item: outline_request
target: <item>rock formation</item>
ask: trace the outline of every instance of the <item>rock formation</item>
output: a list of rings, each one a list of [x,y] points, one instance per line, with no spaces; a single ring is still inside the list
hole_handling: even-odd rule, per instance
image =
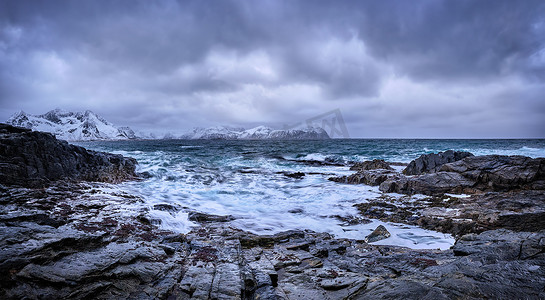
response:
[[[384,160],[376,159],[371,161],[357,162],[349,169],[352,170],[358,171],[367,170],[373,170],[378,169],[393,170],[389,163],[385,162]]]
[[[130,207],[143,200],[125,193],[101,191],[99,183],[61,184],[57,182],[47,189],[10,188],[0,190],[0,298],[5,299],[224,299],[449,299],[457,298],[464,299],[539,299],[545,297],[545,231],[517,232],[503,229],[463,235],[450,250],[412,250],[400,247],[371,245],[361,240],[336,239],[329,234],[295,231],[266,236],[260,236],[234,229],[221,217],[199,215],[203,221],[186,234],[165,231],[153,225]]]
[[[486,156],[468,157],[453,163],[443,165],[440,169],[441,172],[455,173],[459,174],[468,180],[475,182],[474,188],[481,190],[503,191],[517,189],[545,189],[545,158],[537,158],[533,159],[525,156],[515,156],[487,155]]]
[[[364,239],[366,241],[364,242],[370,243],[382,240],[387,238],[391,236],[390,232],[382,225],[379,225],[375,230]]]
[[[438,171],[444,164],[454,162],[462,159],[467,157],[474,156],[471,153],[458,151],[448,150],[449,151],[442,152],[422,155],[418,158],[410,162],[408,166],[403,170],[403,174],[408,175],[419,175],[425,173],[429,173]]]
[[[474,156],[466,152],[459,152],[447,151],[442,153],[423,155],[409,164],[403,173],[416,175],[408,176],[385,168],[375,169],[355,168],[357,172],[349,176],[329,178],[333,181],[356,184],[378,185],[380,190],[384,192],[392,192],[406,194],[414,194],[439,195],[445,193],[472,193],[498,191],[507,191],[520,189],[545,190],[545,158],[532,158],[521,156],[506,156],[496,155]]]
[[[92,151],[57,139],[49,133],[38,132],[23,128],[0,124],[0,182],[5,185],[34,186],[44,186],[52,181],[61,180],[76,180],[115,182],[136,178],[135,170],[136,160],[118,155]]]

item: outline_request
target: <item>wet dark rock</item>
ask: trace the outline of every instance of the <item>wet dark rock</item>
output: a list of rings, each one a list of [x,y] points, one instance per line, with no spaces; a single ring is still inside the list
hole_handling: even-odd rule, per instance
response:
[[[354,165],[350,167],[350,170],[360,171],[365,170],[371,170],[380,169],[393,170],[389,163],[388,163],[383,160],[379,159],[377,159],[370,161],[358,162],[354,164]]]
[[[361,216],[351,216],[353,215],[348,216],[344,216],[336,215],[334,217],[342,222],[343,226],[349,226],[361,224],[367,224],[372,222],[372,221],[366,218],[362,218]]]
[[[370,243],[379,241],[390,237],[391,235],[389,231],[382,225],[379,225],[372,233],[365,237],[365,242]]]
[[[353,299],[412,299],[416,300],[425,299],[452,299],[446,296],[448,293],[444,292],[440,289],[435,288],[429,285],[411,280],[388,279],[381,281],[376,281],[370,284],[369,285],[367,290],[361,295]]]
[[[305,175],[305,173],[301,172],[280,172],[280,174],[282,174],[287,177],[291,178],[300,179],[304,177]]]
[[[365,184],[374,186],[379,185],[393,176],[396,176],[397,173],[394,171],[382,169],[378,169],[376,170],[361,170],[354,174],[348,176],[336,177],[331,177],[327,180],[343,183],[354,184]]]
[[[153,178],[153,174],[149,172],[145,171],[146,172],[142,172],[138,173],[138,176],[145,179]]]
[[[67,223],[61,218],[53,218],[46,214],[17,214],[19,215],[4,216],[0,216],[0,220],[8,224],[14,224],[22,222],[33,222],[39,225],[45,225],[57,228]]]
[[[228,215],[216,215],[208,214],[200,212],[189,212],[188,215],[188,219],[192,221],[201,222],[227,222],[235,220],[234,216]]]
[[[379,187],[380,191],[390,193],[437,195],[448,193],[467,193],[472,194],[492,191],[529,190],[545,190],[545,158],[532,158],[521,156],[504,156],[498,155],[474,156],[466,152],[455,152],[451,150],[437,154],[427,154],[411,162],[404,172],[406,174],[419,174],[410,176],[393,171],[382,169],[370,170],[360,169],[354,174],[347,176],[329,178],[329,180],[342,183],[357,184],[365,184]]]
[[[418,158],[410,162],[408,166],[403,170],[403,174],[408,175],[419,175],[425,173],[432,173],[438,171],[444,164],[454,162],[474,155],[468,152],[448,150],[449,151],[442,152],[422,155]]]
[[[391,166],[406,166],[404,167],[408,166],[408,163],[402,162],[389,162],[387,163]]]
[[[244,234],[239,238],[242,246],[249,248],[257,246],[264,247],[269,247],[273,246],[276,242],[284,242],[289,241],[290,238],[300,238],[304,237],[304,232],[296,230],[292,230],[283,232],[273,235],[262,235]]]
[[[309,246],[315,242],[314,240],[304,239],[300,239],[302,240],[295,240],[290,243],[285,245],[286,249],[291,250],[300,250],[309,251]]]
[[[516,189],[545,189],[545,158],[537,158],[533,159],[525,156],[513,156],[488,155],[469,157],[456,162],[443,165],[440,170],[444,172],[457,173],[467,179],[475,182],[474,188],[485,191],[504,191]]]
[[[421,218],[418,222],[418,225],[444,232],[449,232],[456,235],[468,233],[479,233],[487,230],[503,228],[516,231],[536,231],[545,229],[545,222],[542,217],[545,216],[545,198],[542,191],[537,190],[523,190],[503,193],[495,192],[483,194],[479,194],[466,198],[450,198],[456,201],[442,201],[435,203],[436,207],[424,207],[420,210]]]
[[[405,209],[401,203],[397,205],[383,201],[367,201],[369,202],[359,203],[354,205],[360,212],[360,214],[367,218],[378,219],[386,222],[407,223],[407,218],[413,215],[413,213],[407,209]]]
[[[64,180],[77,180],[115,182],[136,178],[135,170],[136,160],[118,155],[92,151],[81,147],[69,144],[65,141],[57,140],[52,134],[23,129],[0,123],[0,182],[6,185],[13,185],[35,187],[48,185],[51,181]]]
[[[435,172],[437,173],[427,174],[411,177],[407,177],[403,175],[392,176],[380,183],[379,190],[383,192],[392,192],[412,195],[413,194],[419,194],[434,195],[446,193],[463,193],[474,189],[475,181],[467,178],[460,174],[451,172]]]
[[[395,192],[409,194],[418,193],[428,194],[455,193],[470,193],[492,191],[506,191],[519,189],[540,190],[545,190],[545,158],[532,158],[521,156],[485,155],[487,156],[467,156],[454,162],[442,164],[439,168],[436,164],[434,169],[427,171],[432,173],[408,177],[390,178],[381,184],[381,191]]]
[[[161,203],[163,204],[157,204],[153,206],[153,209],[156,210],[164,211],[172,213],[176,213],[176,212],[180,211],[180,208],[170,204]]]

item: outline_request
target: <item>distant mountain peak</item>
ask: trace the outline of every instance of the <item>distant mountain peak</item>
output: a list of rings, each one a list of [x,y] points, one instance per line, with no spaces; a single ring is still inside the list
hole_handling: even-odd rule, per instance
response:
[[[192,131],[181,136],[180,139],[214,139],[237,140],[266,140],[270,139],[275,140],[297,140],[320,139],[329,139],[330,137],[324,129],[320,128],[310,127],[302,129],[280,130],[276,130],[266,126],[259,126],[246,130],[242,128],[232,128],[225,126],[213,126],[215,127],[203,128],[196,128]]]
[[[55,135],[57,138],[72,141],[105,140],[118,140],[135,139],[137,137],[132,129],[128,127],[118,127],[107,121],[93,112],[89,110],[82,112],[71,112],[57,108],[40,115],[31,115],[24,112],[22,110],[12,115],[7,121],[8,124],[27,128],[35,130],[49,132]]]
[[[15,113],[9,118],[7,122],[10,122],[11,120],[22,119],[27,118],[27,115],[23,110],[19,110],[19,111]]]

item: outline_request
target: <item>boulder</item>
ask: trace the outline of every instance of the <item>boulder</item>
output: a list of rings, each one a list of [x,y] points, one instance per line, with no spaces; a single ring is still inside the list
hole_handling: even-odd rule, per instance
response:
[[[466,178],[460,174],[452,172],[436,172],[438,173],[426,174],[412,177],[402,176],[391,177],[380,184],[379,189],[384,192],[392,192],[412,195],[417,193],[429,195],[434,195],[446,193],[461,193],[466,192],[473,187],[476,181]]]
[[[64,180],[83,180],[87,181],[116,182],[136,178],[135,168],[136,160],[118,155],[93,151],[58,140],[52,135],[48,133],[33,131],[4,124],[0,124],[0,180],[3,184],[33,187],[47,186],[51,181]]]
[[[335,177],[331,177],[327,180],[338,182],[352,184],[365,184],[373,186],[376,186],[389,179],[393,176],[397,175],[397,173],[393,171],[389,170],[381,169],[377,169],[375,170],[361,170],[354,174],[347,176]]]
[[[418,158],[410,162],[408,166],[403,170],[403,174],[408,175],[419,175],[425,173],[430,173],[438,171],[444,164],[453,162],[458,161],[464,158],[473,156],[473,154],[467,152],[448,150],[449,151],[442,152],[422,155]]]
[[[304,177],[305,175],[305,173],[301,172],[279,172],[282,174],[287,177],[291,178],[300,179]]]
[[[382,225],[379,225],[374,231],[365,238],[365,242],[370,243],[379,241],[390,237],[391,235],[387,229]]]
[[[349,169],[352,170],[358,171],[365,170],[371,170],[380,169],[393,170],[389,163],[388,163],[383,160],[379,159],[376,159],[371,161],[357,162]]]
[[[485,156],[474,156],[441,166],[441,171],[458,173],[467,179],[475,182],[477,188],[482,190],[501,191],[516,189],[545,189],[545,158],[533,158],[522,156],[487,155]]]

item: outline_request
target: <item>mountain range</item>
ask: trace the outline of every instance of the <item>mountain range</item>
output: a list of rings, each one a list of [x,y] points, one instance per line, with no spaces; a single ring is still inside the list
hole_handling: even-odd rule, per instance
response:
[[[59,109],[55,109],[41,115],[32,115],[21,111],[11,116],[6,123],[16,126],[23,127],[38,131],[50,132],[60,139],[71,141],[114,140],[145,139],[158,139],[154,134],[136,133],[130,127],[119,127],[107,121],[93,112],[88,110],[83,112],[70,112]],[[311,127],[300,129],[277,130],[264,126],[259,126],[251,129],[235,128],[224,126],[218,126],[207,128],[196,128],[182,135],[168,134],[164,135],[161,139],[202,139],[249,140],[263,140],[267,139],[280,140],[330,139],[326,131],[318,127]]]
[[[264,126],[260,126],[246,130],[243,128],[234,128],[223,126],[215,126],[217,127],[203,128],[196,128],[189,132],[179,137],[182,139],[203,139],[250,140],[263,140],[267,139],[274,140],[297,140],[320,139],[328,139],[330,138],[326,131],[319,127],[310,127],[302,129],[277,130]]]
[[[107,121],[93,112],[88,110],[83,112],[70,112],[59,109],[55,109],[41,115],[32,115],[21,111],[11,116],[6,123],[16,126],[23,127],[38,131],[50,132],[60,139],[71,141],[108,140],[125,140],[138,138],[130,127],[118,127]]]

